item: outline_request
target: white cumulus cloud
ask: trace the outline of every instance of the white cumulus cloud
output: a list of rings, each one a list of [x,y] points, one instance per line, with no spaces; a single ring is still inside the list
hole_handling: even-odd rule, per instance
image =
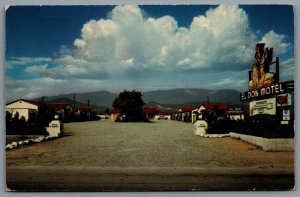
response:
[[[271,31],[265,34],[261,41],[262,43],[266,43],[266,46],[270,48],[273,48],[274,51],[274,55],[279,55],[285,53],[290,45],[290,43],[284,43],[283,40],[285,37],[286,36],[275,33],[272,29]]]

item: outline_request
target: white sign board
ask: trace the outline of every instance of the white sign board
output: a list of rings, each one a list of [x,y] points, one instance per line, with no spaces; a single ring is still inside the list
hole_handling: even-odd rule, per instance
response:
[[[285,110],[281,111],[283,112],[283,119],[281,120],[290,120],[290,110]]]
[[[252,101],[249,104],[250,117],[251,116],[257,115],[259,114],[263,114],[276,115],[276,98],[269,98],[271,99],[267,99]]]

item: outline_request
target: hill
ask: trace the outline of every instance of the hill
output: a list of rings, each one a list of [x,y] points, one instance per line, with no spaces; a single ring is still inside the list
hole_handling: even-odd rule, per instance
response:
[[[209,99],[209,102],[225,102],[233,104],[241,104],[239,99],[240,93],[234,90],[228,89],[219,90],[215,90],[199,89],[194,88],[192,89],[180,89],[162,90],[143,92],[143,99],[145,103],[155,104],[159,105],[163,107],[172,109],[184,106],[192,106],[190,107],[198,106],[203,103],[206,103]],[[107,107],[112,107],[112,102],[118,95],[117,93],[113,93],[106,91],[96,91],[98,92],[78,93],[75,94],[75,100],[80,106],[85,104],[87,107],[88,99],[91,106],[98,106],[102,108]],[[57,102],[62,99],[66,99],[73,107],[73,100],[74,94],[62,94],[57,96],[47,97],[45,99],[46,102]],[[40,99],[39,97],[34,100]]]
[[[77,93],[75,93],[75,101],[80,105],[78,106],[83,106],[83,105],[87,106],[89,99],[90,105],[95,106],[99,106],[105,107],[103,106],[111,107],[113,101],[118,95],[119,94],[109,92],[107,91],[97,91],[97,92]],[[62,99],[64,99],[67,103],[71,102],[70,103],[73,107],[74,96],[73,92],[72,94],[63,94],[55,96],[50,96],[45,98],[45,101],[48,102],[56,102]],[[33,100],[40,100],[40,98],[37,98]]]
[[[198,89],[194,88],[195,89],[180,89],[164,90],[152,91],[143,93],[143,98],[146,103],[152,101],[163,104],[180,104],[197,102],[198,103],[207,102],[208,98],[210,103],[211,102],[226,102],[235,104],[240,103],[239,99],[240,95],[240,93],[234,90],[229,89],[217,90]]]

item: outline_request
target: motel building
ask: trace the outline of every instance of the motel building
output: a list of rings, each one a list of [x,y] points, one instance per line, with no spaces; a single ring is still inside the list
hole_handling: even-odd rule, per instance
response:
[[[82,121],[91,120],[93,113],[93,109],[89,107],[76,107],[74,110],[74,117],[76,121]]]
[[[36,121],[42,107],[46,107],[46,113],[52,117],[54,117],[54,115],[58,115],[59,116],[59,120],[64,121],[70,121],[70,119],[72,111],[72,107],[67,103],[43,103],[35,101],[20,98],[20,99],[11,102],[6,104],[6,111],[11,113],[13,117],[17,112],[19,115],[19,117],[24,117],[26,121],[32,121],[32,122]]]
[[[243,102],[249,102],[249,116],[252,117],[258,115],[267,115],[272,117],[281,125],[294,125],[294,81],[290,81],[280,82],[280,72],[279,57],[276,57],[275,62],[273,59],[273,49],[265,48],[265,43],[258,43],[256,46],[255,60],[251,70],[249,70],[249,78],[248,91],[240,94],[240,100]],[[275,72],[270,72],[270,66],[275,64]]]
[[[155,115],[158,113],[157,109],[153,107],[148,107],[150,108],[143,108],[142,110],[144,114],[145,114],[147,119],[154,119]]]
[[[198,108],[194,109],[192,112],[192,123],[194,123],[198,120],[196,119],[205,119],[204,114],[206,112],[213,112],[217,110],[220,113],[218,114],[220,117],[223,116],[225,117],[226,112],[231,109],[231,105],[228,103],[207,103],[202,105]]]
[[[6,111],[11,113],[13,117],[17,112],[19,115],[19,117],[24,117],[26,121],[32,120],[33,121],[37,119],[38,111],[40,104],[41,103],[37,102],[21,98],[21,99],[16,100],[6,104]]]
[[[73,108],[67,103],[48,103],[44,104],[48,107],[48,111],[52,111],[52,114],[58,115],[58,119],[64,122],[70,122],[72,117]]]
[[[154,118],[156,120],[171,120],[171,113],[166,111],[161,111],[157,113]]]
[[[192,107],[181,107],[183,108],[178,108],[178,113],[177,113],[178,115],[177,120],[185,121],[186,122],[190,122],[192,118],[192,111],[196,109]]]
[[[112,120],[116,120],[119,115],[120,115],[120,111],[119,110],[114,108],[114,109],[111,110],[110,119]]]

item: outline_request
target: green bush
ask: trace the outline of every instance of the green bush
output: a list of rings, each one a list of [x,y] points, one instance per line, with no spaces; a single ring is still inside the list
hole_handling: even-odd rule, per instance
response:
[[[273,116],[265,115],[255,115],[257,116],[250,117],[245,120],[229,120],[231,119],[214,120],[208,121],[208,125],[207,134],[223,134],[231,132],[267,138],[294,138],[294,125],[292,124],[285,125],[281,125],[279,121]]]
[[[6,112],[6,135],[47,135],[47,131],[46,131],[45,127],[41,126],[37,124],[29,123],[25,120],[24,116],[19,117],[19,115],[17,112],[13,117],[11,112]]]
[[[218,119],[214,120],[208,121],[208,126],[207,133],[210,134],[225,134],[230,132],[237,127],[238,123],[239,122],[234,120],[228,119],[223,119],[217,120]]]
[[[242,134],[251,135],[267,138],[293,138],[294,136],[294,128],[293,124],[283,125],[281,125],[279,121],[275,119],[275,117],[268,115],[255,115],[257,116],[250,117],[245,121],[243,121],[243,124],[238,127],[234,132]]]

